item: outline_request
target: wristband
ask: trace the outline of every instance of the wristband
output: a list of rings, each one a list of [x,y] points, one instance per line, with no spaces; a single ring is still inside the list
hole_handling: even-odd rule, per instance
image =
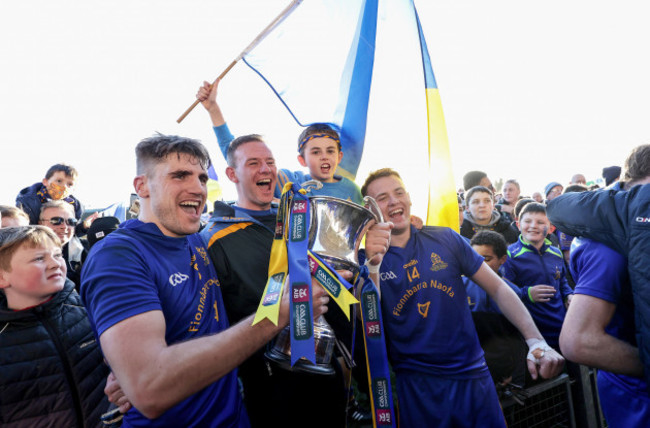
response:
[[[544,356],[546,352],[553,349],[542,339],[533,338],[531,339],[525,339],[529,349],[527,356],[527,360],[530,360],[536,364],[540,364],[541,360]]]
[[[528,287],[527,292],[529,299],[532,303],[535,303],[534,299],[533,299],[531,291],[531,287]]]
[[[363,264],[368,268],[368,272],[371,274],[375,274],[379,273],[381,263],[377,264],[378,265],[373,265],[369,263],[369,260],[365,260],[367,261]]]

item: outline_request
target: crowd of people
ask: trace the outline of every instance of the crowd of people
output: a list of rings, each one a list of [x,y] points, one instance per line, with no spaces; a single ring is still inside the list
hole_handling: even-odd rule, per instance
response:
[[[193,426],[243,427],[268,425],[342,427],[351,421],[407,427],[449,427],[506,426],[497,391],[509,385],[528,386],[563,373],[566,360],[599,368],[598,381],[603,411],[610,427],[646,427],[650,416],[645,350],[650,341],[636,331],[650,319],[637,314],[648,305],[647,245],[636,238],[650,229],[648,186],[650,182],[650,145],[640,146],[630,154],[623,170],[613,167],[602,170],[610,190],[589,189],[584,176],[576,173],[567,184],[552,180],[543,191],[524,197],[516,180],[508,179],[498,193],[484,172],[468,171],[458,192],[460,233],[446,227],[426,226],[411,213],[411,197],[398,171],[385,167],[366,176],[361,186],[335,173],[343,154],[337,130],[326,124],[311,124],[298,137],[298,162],[306,171],[279,170],[270,147],[258,133],[233,137],[217,100],[218,83],[200,86],[197,96],[210,116],[220,150],[227,163],[225,175],[237,190],[237,200],[206,208],[209,149],[191,138],[156,134],[135,146],[137,174],[134,180],[135,199],[121,215],[84,214],[83,204],[72,194],[78,171],[66,164],[52,165],[43,180],[19,191],[14,205],[0,206],[0,425],[13,426]],[[291,307],[297,297],[285,291],[278,299],[278,321],[253,321],[278,255],[278,224],[285,214],[277,202],[289,182],[300,184],[313,180],[323,184],[303,189],[306,196],[332,196],[361,204],[365,195],[374,198],[384,218],[369,228],[358,261],[380,291],[381,324],[394,381],[395,415],[373,399],[377,384],[368,380],[367,340],[313,277],[308,301],[313,319],[324,316],[337,336],[332,375],[287,369],[264,357],[279,332],[294,320]],[[592,219],[610,199],[609,217],[579,223],[575,212]],[[368,410],[356,400],[365,393],[371,397]],[[582,195],[596,195],[592,210],[580,207],[591,200]],[[340,271],[343,280],[353,281],[352,272]]]

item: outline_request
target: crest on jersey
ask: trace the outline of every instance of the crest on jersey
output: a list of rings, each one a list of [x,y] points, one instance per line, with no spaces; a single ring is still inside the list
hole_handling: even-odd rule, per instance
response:
[[[430,269],[433,271],[438,271],[447,268],[448,264],[442,261],[442,260],[438,254],[432,252],[430,257],[431,259],[432,265]]]
[[[427,302],[423,304],[418,303],[417,305],[419,314],[423,316],[423,318],[427,318],[430,302]]]

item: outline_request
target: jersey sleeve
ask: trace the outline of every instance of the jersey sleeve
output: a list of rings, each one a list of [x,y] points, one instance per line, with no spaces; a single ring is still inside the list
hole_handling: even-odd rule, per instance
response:
[[[144,259],[134,246],[127,242],[117,243],[110,245],[105,245],[92,252],[83,267],[81,292],[83,301],[87,308],[89,317],[98,338],[109,328],[126,319],[142,313],[154,310],[162,310],[155,283]]]
[[[571,271],[576,282],[575,293],[588,295],[616,304],[620,296],[620,291],[628,280],[627,261],[624,256],[605,245],[594,241],[584,240],[571,254]]]
[[[454,231],[450,229],[449,230],[454,245],[457,246],[458,261],[463,275],[470,277],[474,275],[479,269],[484,261],[483,257],[477,253],[463,237]]]

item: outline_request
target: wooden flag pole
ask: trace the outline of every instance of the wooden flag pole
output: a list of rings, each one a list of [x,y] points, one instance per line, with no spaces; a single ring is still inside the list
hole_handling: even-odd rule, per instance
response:
[[[230,63],[226,68],[212,83],[213,86],[216,82],[216,81],[222,78],[233,68],[235,64],[251,51],[287,17],[303,0],[293,0],[258,36],[239,54],[237,58]],[[177,123],[181,123],[182,120],[201,102],[197,99],[177,120]]]

